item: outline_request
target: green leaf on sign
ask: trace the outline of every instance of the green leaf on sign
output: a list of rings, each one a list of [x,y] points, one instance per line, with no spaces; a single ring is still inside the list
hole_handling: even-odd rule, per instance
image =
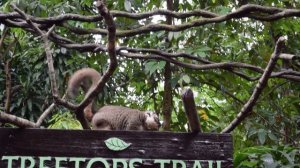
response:
[[[104,141],[106,145],[110,150],[115,151],[121,151],[127,148],[131,145],[131,143],[127,143],[122,140],[118,138],[112,137],[114,138],[110,138]]]

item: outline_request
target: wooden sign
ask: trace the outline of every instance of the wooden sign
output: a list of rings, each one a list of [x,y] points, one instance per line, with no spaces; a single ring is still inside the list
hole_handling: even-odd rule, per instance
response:
[[[60,130],[38,129],[26,129],[0,128],[0,168],[60,168],[70,167],[75,168],[135,168],[137,167],[146,168],[222,168],[233,167],[232,158],[233,149],[232,138],[230,134],[185,133],[157,132],[121,131],[105,131],[83,130]]]

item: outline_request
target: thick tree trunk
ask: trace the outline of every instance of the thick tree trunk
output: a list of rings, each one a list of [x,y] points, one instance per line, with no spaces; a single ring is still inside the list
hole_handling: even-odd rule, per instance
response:
[[[163,106],[163,129],[167,131],[168,130],[170,130],[171,119],[172,105],[172,95],[171,78],[171,70],[170,63],[167,62],[165,68],[164,76],[165,78],[164,89]]]
[[[171,66],[169,62],[166,62],[164,74],[165,83],[164,84],[164,89],[163,104],[162,108],[163,112],[163,129],[166,131],[170,130],[171,121],[172,103],[172,95],[171,78],[171,74],[172,74],[171,70]],[[167,9],[169,10],[173,10],[173,4],[172,0],[167,0]],[[172,17],[166,16],[167,24],[172,25]],[[167,43],[170,45],[168,38],[166,38]]]

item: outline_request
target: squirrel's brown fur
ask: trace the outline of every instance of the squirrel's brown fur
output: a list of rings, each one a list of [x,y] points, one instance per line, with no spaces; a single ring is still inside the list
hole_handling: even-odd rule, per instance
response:
[[[158,130],[160,126],[159,120],[157,115],[153,112],[147,111],[141,111],[134,109],[129,108],[120,106],[105,106],[96,111],[93,106],[94,102],[91,102],[84,110],[85,117],[92,122],[93,129],[110,130]],[[77,96],[80,86],[86,95],[89,91],[90,92],[92,88],[96,86],[97,82],[99,81],[101,77],[99,73],[95,70],[90,68],[84,68],[75,72],[71,77],[68,83],[68,90],[67,90],[69,97],[73,98]]]

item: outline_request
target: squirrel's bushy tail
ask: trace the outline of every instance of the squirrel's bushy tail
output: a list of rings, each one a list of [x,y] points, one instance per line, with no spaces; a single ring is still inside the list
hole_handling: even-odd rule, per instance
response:
[[[67,91],[68,95],[72,98],[76,97],[78,95],[78,91],[81,86],[82,88],[85,93],[86,94],[90,89],[91,88],[95,86],[100,79],[101,77],[100,73],[95,70],[96,69],[88,68],[84,68],[75,72],[70,78],[68,83],[68,87]]]
[[[95,70],[96,69],[88,68],[84,68],[75,72],[70,78],[68,84],[67,93],[69,97],[73,98],[77,96],[80,87],[82,88],[86,96],[91,89],[95,87],[97,83],[100,79],[101,77],[100,73]],[[94,112],[93,102],[95,101],[92,101],[86,108],[85,106],[84,112],[85,118],[89,121],[91,121],[95,111]]]

